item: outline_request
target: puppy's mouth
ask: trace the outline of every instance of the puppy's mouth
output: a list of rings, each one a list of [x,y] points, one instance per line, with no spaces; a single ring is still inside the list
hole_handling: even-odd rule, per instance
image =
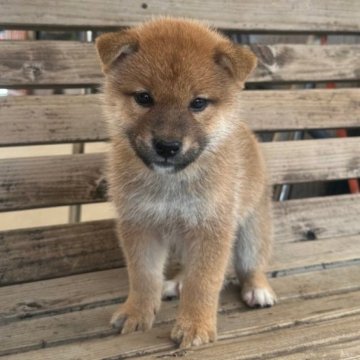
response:
[[[178,172],[184,169],[196,160],[199,156],[203,150],[206,145],[206,142],[193,147],[189,149],[185,152],[180,152],[174,156],[169,157],[165,157],[161,156],[155,151],[153,147],[140,140],[136,140],[132,137],[129,137],[130,143],[137,156],[140,158],[147,167],[156,172],[162,174],[173,174]]]

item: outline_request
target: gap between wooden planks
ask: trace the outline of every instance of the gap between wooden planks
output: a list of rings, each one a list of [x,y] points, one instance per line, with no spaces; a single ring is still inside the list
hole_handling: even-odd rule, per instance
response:
[[[355,360],[359,359],[360,349],[360,342],[357,336],[355,339],[343,340],[340,342],[331,344],[318,344],[315,346],[309,347],[305,349],[294,349],[294,352],[291,354],[282,355],[271,358],[278,360],[317,360],[321,359],[332,360]]]
[[[321,322],[305,319],[296,323],[294,327],[279,329],[258,334],[249,334],[249,336],[241,337],[225,341],[219,341],[218,343],[201,348],[181,351],[158,353],[150,356],[140,357],[144,360],[157,359],[171,359],[178,356],[183,356],[187,359],[192,360],[198,360],[202,359],[213,360],[245,360],[268,359],[278,359],[280,355],[287,359],[287,355],[295,353],[301,354],[305,351],[313,350],[322,345],[333,345],[342,346],[342,343],[353,342],[353,351],[359,348],[360,327],[358,326],[360,322],[360,314],[346,316],[346,309],[343,314],[338,318],[332,319]],[[345,352],[340,352],[341,356],[340,359],[350,359]],[[328,360],[332,353],[326,352],[324,358]],[[301,359],[309,360],[304,354]],[[352,357],[351,359],[360,359],[358,357]],[[355,352],[357,356],[360,354]]]
[[[242,337],[255,336],[273,340],[273,331],[280,331],[285,338],[289,338],[289,334],[299,333],[299,337],[307,333],[301,327],[310,325],[310,330],[314,327],[324,327],[320,322],[343,318],[351,315],[360,318],[359,266],[345,269],[327,270],[319,272],[274,279],[273,284],[281,300],[275,308],[258,310],[246,310],[239,301],[239,290],[233,285],[222,293],[219,320],[219,339],[228,341],[229,346],[236,347],[238,341],[243,344]],[[173,350],[174,347],[168,336],[171,327],[168,323],[174,319],[178,302],[164,303],[157,319],[157,326],[147,333],[137,333],[125,336],[110,336],[115,333],[109,329],[108,320],[116,305],[113,305],[71,313],[13,323],[2,327],[5,340],[2,346],[2,354],[20,351],[25,351],[46,346],[61,346],[38,351],[32,351],[26,354],[26,359],[49,359],[61,353],[61,359],[92,359],[123,358],[166,350]],[[351,339],[355,330],[353,322],[342,329],[340,323],[336,322],[338,330],[343,332],[343,339],[339,337],[333,341],[331,333],[323,336],[323,343],[330,343],[338,340]],[[222,346],[222,340],[212,347],[219,353],[218,348]],[[17,355],[8,359],[18,359]],[[82,339],[94,339],[81,342]],[[360,329],[356,326],[357,334]],[[329,292],[336,292],[330,296]],[[285,345],[280,342],[280,347]],[[338,279],[343,281],[332,281]]]
[[[114,231],[114,223],[110,220],[104,220],[67,225],[63,225],[29,229],[7,231],[0,233],[0,253],[6,254],[3,258],[0,267],[0,284],[5,285],[71,275],[84,272],[102,270],[124,266],[124,262]],[[360,224],[358,217],[360,210],[360,203],[357,196],[351,195],[295,200],[274,203],[274,217],[275,225],[274,229],[276,244],[302,241],[307,240],[317,243],[319,240],[353,236],[360,233]],[[308,248],[316,248],[316,244],[307,244]],[[341,244],[335,244],[335,250],[338,251]],[[281,245],[275,245],[279,248],[283,251]],[[290,245],[284,245],[285,250]]]
[[[106,153],[62,155],[10,159],[0,160],[0,211],[8,211],[32,208],[106,201],[106,184],[104,172],[105,159]],[[261,144],[270,174],[269,179],[272,184],[285,184],[353,178],[360,177],[360,142],[356,136],[351,138],[274,142]]]
[[[65,312],[88,307],[93,307],[114,302],[126,297],[128,290],[128,286],[126,268],[110,270],[66,277],[62,278],[4,287],[0,288],[0,323],[36,315],[43,315],[55,312]],[[274,265],[269,266],[274,276],[304,271],[309,271],[330,266],[335,262],[335,266],[355,262],[359,262],[360,256],[360,236],[353,237],[322,240],[315,242],[309,242],[282,244],[278,244],[279,257],[275,254],[278,252],[275,248]]]

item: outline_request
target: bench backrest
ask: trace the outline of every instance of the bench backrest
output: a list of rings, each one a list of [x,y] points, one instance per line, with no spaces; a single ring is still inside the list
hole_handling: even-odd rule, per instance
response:
[[[132,25],[158,14],[198,18],[224,30],[233,30],[252,33],[360,34],[360,1],[316,0],[301,2],[278,0],[266,6],[260,1],[249,0],[220,2],[216,0],[205,1],[109,1],[105,3],[94,0],[83,1],[63,0],[55,5],[51,1],[0,0],[0,26],[9,29],[113,30],[123,26]],[[246,120],[254,131],[271,131],[352,128],[360,127],[360,89],[356,88],[360,79],[360,44],[323,45],[319,44],[286,44],[264,45],[254,44],[252,48],[259,58],[259,66],[249,83],[266,87],[277,85],[279,90],[252,90],[241,93],[244,106],[239,117]],[[110,219],[80,223],[0,232],[0,285],[42,279],[124,265],[117,244]],[[82,204],[106,201],[106,183],[103,173],[104,154],[86,154],[31,157],[0,160],[0,211]],[[0,98],[0,146],[94,142],[106,140],[98,94],[78,95],[22,96]],[[73,88],[97,87],[103,80],[92,43],[72,41],[0,41],[0,88]],[[271,142],[262,144],[268,161],[273,184],[288,184],[360,177],[360,143],[357,137],[315,140]],[[360,202],[356,194],[336,197],[296,200],[274,204],[277,242],[289,242],[358,234],[360,230],[359,214]],[[294,89],[291,85],[310,83],[342,82],[341,88]]]

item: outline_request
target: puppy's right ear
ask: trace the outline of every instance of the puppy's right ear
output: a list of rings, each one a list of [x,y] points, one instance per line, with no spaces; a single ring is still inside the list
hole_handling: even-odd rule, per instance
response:
[[[102,69],[105,74],[113,64],[122,60],[129,55],[137,51],[138,47],[138,42],[134,36],[127,30],[122,30],[124,31],[103,34],[97,38],[95,43],[98,55],[102,65]]]

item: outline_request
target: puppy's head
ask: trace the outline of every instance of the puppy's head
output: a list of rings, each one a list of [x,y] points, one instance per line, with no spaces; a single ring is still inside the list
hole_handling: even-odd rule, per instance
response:
[[[245,81],[256,65],[256,58],[249,50],[234,44],[218,33],[194,21],[166,18],[162,18],[121,32],[104,34],[97,39],[96,44],[105,77],[105,93],[108,113],[110,120],[111,137],[124,136],[128,139],[134,152],[148,167],[160,172],[177,172],[191,163],[207,148],[213,146],[230,131],[232,119],[230,115],[238,101],[238,93]]]

